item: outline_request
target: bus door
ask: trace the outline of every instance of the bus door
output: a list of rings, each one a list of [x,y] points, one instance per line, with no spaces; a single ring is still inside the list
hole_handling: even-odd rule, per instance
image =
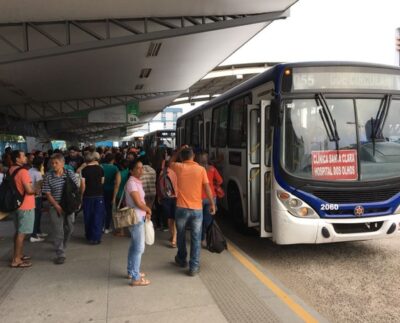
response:
[[[270,207],[270,203],[266,198],[270,193],[271,188],[268,182],[270,182],[270,169],[267,165],[266,160],[268,156],[266,152],[266,142],[269,141],[266,135],[270,131],[266,129],[269,118],[270,101],[262,100],[259,105],[248,105],[248,127],[247,180],[247,218],[249,227],[260,227],[260,237],[268,237],[273,235],[266,231],[266,211]]]

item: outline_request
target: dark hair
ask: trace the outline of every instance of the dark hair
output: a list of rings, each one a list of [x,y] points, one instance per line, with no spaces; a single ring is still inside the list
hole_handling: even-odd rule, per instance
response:
[[[136,167],[139,162],[143,162],[139,159],[136,159],[131,162],[130,163],[128,169],[129,167],[129,171],[134,170],[132,169],[136,168]]]
[[[44,162],[44,159],[42,157],[36,156],[33,160],[32,164],[34,168],[36,168],[37,170],[41,170],[40,169]]]
[[[120,162],[120,167],[123,169],[127,169],[129,166],[129,161],[126,159],[122,159]]]
[[[180,156],[182,161],[186,161],[191,159],[192,157],[193,159],[194,153],[192,148],[185,148],[181,151]]]
[[[68,149],[68,151],[74,150],[75,151],[79,152],[79,148],[75,146],[70,146]]]
[[[11,153],[11,159],[14,164],[16,163],[18,158],[19,158],[21,153],[23,153],[23,151],[21,150],[13,150]]]
[[[146,155],[142,155],[144,156],[140,156],[138,159],[144,164],[142,165],[150,165],[150,161],[148,156]]]
[[[115,155],[111,153],[107,153],[104,158],[104,162],[108,164],[109,163],[114,160],[115,160]]]

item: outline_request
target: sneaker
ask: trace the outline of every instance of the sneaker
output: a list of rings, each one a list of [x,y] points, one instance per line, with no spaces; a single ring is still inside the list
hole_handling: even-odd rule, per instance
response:
[[[37,237],[44,238],[48,236],[48,234],[46,233],[41,233],[36,235],[39,236]]]
[[[188,263],[186,261],[182,262],[183,261],[179,260],[178,256],[175,256],[175,262],[178,266],[183,268],[187,267]]]
[[[31,243],[38,242],[43,242],[45,239],[42,238],[38,236],[39,237],[30,237],[30,241]]]
[[[105,229],[104,232],[106,234],[108,234],[112,232],[112,230],[110,229]]]
[[[66,258],[64,257],[58,257],[54,259],[54,264],[59,265],[61,265],[65,263]]]
[[[198,269],[191,269],[188,271],[188,275],[192,277],[193,277],[199,274],[200,270]]]

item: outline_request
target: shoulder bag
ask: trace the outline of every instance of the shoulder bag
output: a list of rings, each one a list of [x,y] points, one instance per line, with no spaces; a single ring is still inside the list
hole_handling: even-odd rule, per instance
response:
[[[124,198],[125,198],[126,190],[126,185],[123,192],[123,193],[117,207],[117,211],[113,214],[113,220],[115,229],[119,229],[131,226],[138,223],[138,219],[135,211],[134,208],[127,207],[121,208],[121,203]]]

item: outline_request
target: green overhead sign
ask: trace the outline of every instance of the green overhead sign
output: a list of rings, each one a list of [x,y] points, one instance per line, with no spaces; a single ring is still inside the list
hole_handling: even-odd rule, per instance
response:
[[[130,124],[138,123],[140,114],[139,103],[135,101],[130,101],[126,106],[127,118],[127,122]]]

